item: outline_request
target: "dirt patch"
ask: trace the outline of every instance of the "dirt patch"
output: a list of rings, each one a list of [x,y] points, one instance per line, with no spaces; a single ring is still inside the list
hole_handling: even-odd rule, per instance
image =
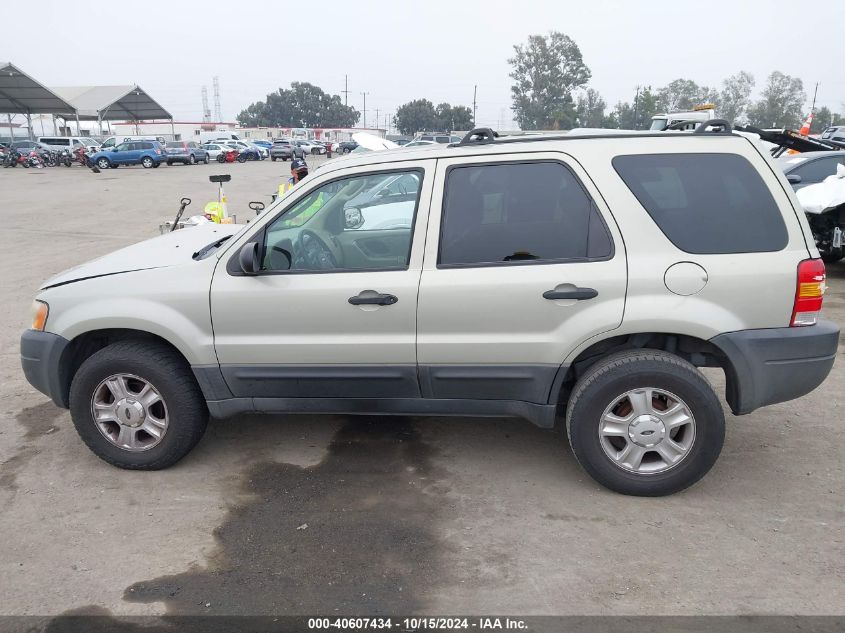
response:
[[[258,463],[249,470],[237,498],[249,500],[231,508],[224,522],[214,532],[218,546],[207,567],[133,584],[123,595],[130,602],[163,602],[169,615],[200,614],[377,614],[421,612],[430,593],[447,580],[442,564],[446,546],[436,538],[435,529],[444,506],[430,458],[432,450],[423,442],[410,418],[351,418],[333,437],[326,458],[316,466],[305,468],[283,463]]]
[[[51,401],[48,401],[40,404],[22,409],[15,417],[17,422],[23,426],[26,430],[24,437],[25,440],[30,440],[55,432],[59,428],[55,425],[56,419],[65,411],[58,407]]]

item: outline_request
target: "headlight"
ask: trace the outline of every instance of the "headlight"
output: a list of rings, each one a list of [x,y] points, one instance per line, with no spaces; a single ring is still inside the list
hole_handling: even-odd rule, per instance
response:
[[[33,318],[31,328],[37,331],[43,331],[46,325],[49,311],[49,307],[47,303],[39,300],[34,300],[32,306]]]

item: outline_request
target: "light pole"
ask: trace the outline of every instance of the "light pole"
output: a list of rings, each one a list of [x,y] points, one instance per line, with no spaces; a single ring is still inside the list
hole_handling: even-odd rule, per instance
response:
[[[368,93],[369,92],[362,92],[363,98],[363,125],[362,127],[366,129],[367,125],[366,124],[366,97]]]

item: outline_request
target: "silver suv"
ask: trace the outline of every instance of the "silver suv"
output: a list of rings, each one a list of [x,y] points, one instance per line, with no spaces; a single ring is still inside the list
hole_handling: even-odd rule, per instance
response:
[[[70,412],[80,437],[106,462],[128,469],[160,469],[177,462],[200,440],[209,418],[260,412],[498,416],[521,416],[546,429],[561,420],[578,461],[600,483],[624,494],[663,495],[691,486],[711,468],[722,448],[726,424],[720,400],[698,368],[719,367],[726,373],[726,401],[735,416],[809,393],[827,377],[834,361],[840,329],[820,317],[826,272],[785,175],[753,141],[731,133],[726,123],[718,133],[705,126],[692,133],[497,138],[488,130],[476,130],[459,143],[437,148],[369,152],[323,166],[246,226],[211,225],[177,231],[113,253],[49,279],[36,294],[33,327],[21,336],[22,363],[29,382]]]

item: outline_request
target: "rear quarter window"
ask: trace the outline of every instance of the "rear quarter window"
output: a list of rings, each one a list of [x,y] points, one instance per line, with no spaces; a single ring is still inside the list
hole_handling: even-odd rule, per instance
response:
[[[681,250],[694,254],[712,254],[770,252],[784,249],[788,240],[787,230],[777,204],[756,169],[743,157],[733,154],[708,153],[704,154],[657,154],[616,156],[612,161],[615,170],[668,239]]]

